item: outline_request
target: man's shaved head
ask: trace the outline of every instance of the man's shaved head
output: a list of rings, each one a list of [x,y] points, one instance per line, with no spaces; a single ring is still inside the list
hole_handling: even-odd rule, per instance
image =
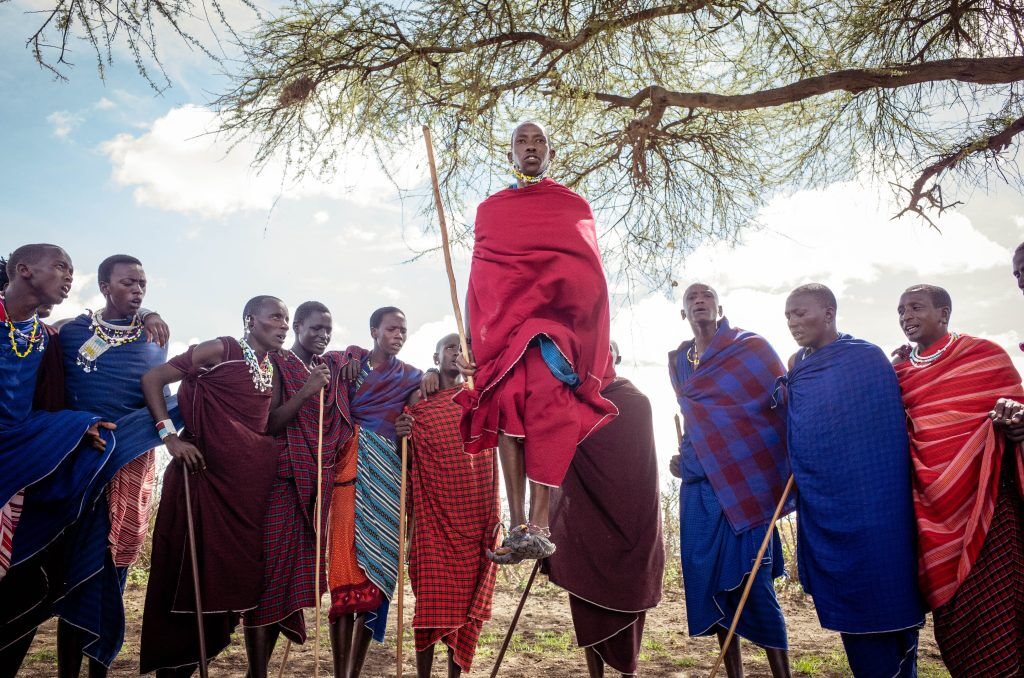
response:
[[[256,315],[262,311],[264,304],[271,301],[275,302],[284,303],[278,298],[271,295],[259,295],[250,299],[245,305],[243,311],[243,322],[249,318]]]
[[[714,296],[717,305],[719,302],[719,297],[716,290],[711,286],[705,283],[699,282],[695,282],[687,287],[684,291],[683,294],[684,303],[690,291],[698,289],[705,289],[711,292]]]
[[[789,297],[791,298],[802,295],[807,295],[813,297],[826,309],[830,308],[837,312],[838,304],[835,295],[828,287],[823,284],[817,283],[811,283],[797,287],[790,293]]]
[[[513,129],[510,136],[510,146],[514,146],[517,135],[522,128],[529,125],[535,127],[547,138],[549,138],[546,129],[542,123],[531,120],[524,120],[516,125]]]
[[[947,308],[951,313],[952,307],[952,302],[950,294],[943,288],[934,285],[924,284],[917,284],[906,289],[903,294],[905,295],[910,293],[921,292],[928,295],[936,309]]]
[[[32,265],[37,264],[46,256],[51,254],[55,251],[63,251],[61,247],[51,244],[41,243],[24,245],[18,248],[8,256],[5,268],[8,279],[12,279],[15,275],[16,269],[19,264],[25,264]]]
[[[437,343],[435,347],[435,353],[441,354],[445,346],[450,345],[453,341],[461,346],[461,341],[459,336],[456,332],[442,337]]]

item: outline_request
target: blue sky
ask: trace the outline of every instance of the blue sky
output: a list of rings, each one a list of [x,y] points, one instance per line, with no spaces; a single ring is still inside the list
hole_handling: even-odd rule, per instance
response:
[[[402,358],[426,368],[434,341],[454,328],[442,259],[434,255],[409,264],[413,247],[435,246],[437,234],[424,232],[413,205],[400,203],[386,179],[354,149],[345,160],[346,181],[281,181],[281,165],[273,164],[260,176],[249,168],[253,149],[245,143],[228,155],[226,141],[204,134],[216,122],[207,105],[226,82],[217,65],[166,35],[162,42],[174,87],[157,96],[120,51],[105,81],[99,80],[91,55],[77,44],[78,63],[65,84],[37,67],[23,42],[39,19],[26,14],[27,2],[1,3],[0,134],[4,157],[0,172],[4,208],[0,214],[0,250],[7,252],[26,242],[50,241],[66,247],[78,267],[72,298],[55,311],[59,318],[100,304],[94,273],[100,259],[120,251],[143,260],[151,283],[146,305],[160,310],[172,327],[174,352],[190,341],[239,332],[241,305],[254,294],[278,294],[292,307],[316,297],[335,311],[335,346],[368,341],[367,318],[375,307],[394,304],[406,309],[412,335]],[[793,286],[812,281],[827,282],[840,296],[840,328],[892,349],[901,339],[894,312],[899,293],[911,283],[930,282],[948,287],[954,299],[953,329],[991,337],[1017,357],[1024,303],[1010,278],[1010,253],[1024,235],[1024,200],[1012,190],[994,183],[991,192],[974,191],[965,207],[940,219],[941,233],[914,220],[889,221],[896,209],[888,192],[865,180],[777,198],[760,215],[761,228],[749,231],[736,246],[702,245],[676,274],[680,281],[702,280],[717,286],[732,323],[764,334],[785,358],[795,349],[781,314],[785,295]],[[690,335],[678,315],[678,302],[659,293],[628,299],[616,297],[612,330],[626,357],[621,370],[653,400],[660,455],[670,457],[675,446],[671,418],[676,408],[664,367],[666,352]],[[414,133],[402,184],[422,188],[428,174]],[[469,261],[465,251],[455,253],[461,293]]]

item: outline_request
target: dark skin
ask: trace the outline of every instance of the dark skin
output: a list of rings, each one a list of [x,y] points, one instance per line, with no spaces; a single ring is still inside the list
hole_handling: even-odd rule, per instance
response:
[[[524,122],[514,130],[511,142],[511,148],[507,155],[509,161],[522,173],[528,176],[534,177],[542,175],[547,169],[551,161],[555,156],[555,150],[550,144],[545,131],[540,125],[534,122]],[[527,185],[523,180],[517,178],[518,185],[521,189]]]
[[[450,334],[439,341],[432,359],[437,369],[433,374],[436,380],[436,386],[430,393],[459,386],[462,382],[462,378],[457,361],[461,351],[460,340],[458,334]],[[416,653],[417,677],[422,678],[430,678],[433,665],[434,645]],[[396,431],[399,436],[407,437],[412,435],[415,419],[406,411],[401,414],[396,421]],[[448,678],[456,678],[462,675],[462,669],[455,663],[453,650],[448,648]]]
[[[282,403],[283,391],[280,373],[276,369],[273,376],[274,384],[268,423],[268,434],[277,435],[284,431],[306,401],[316,396],[330,382],[330,371],[325,364],[312,364],[315,357],[322,356],[330,341],[332,330],[332,318],[330,312],[312,311],[301,321],[296,321],[291,325],[296,338],[290,350],[309,368],[310,374],[303,386],[293,397]],[[267,675],[269,662],[280,633],[280,627],[277,623],[262,626],[245,628],[244,633],[248,664],[247,678],[263,678]]]
[[[718,331],[719,319],[723,316],[724,312],[716,291],[708,285],[701,283],[696,283],[689,286],[683,293],[683,307],[680,313],[682,319],[688,322],[694,337],[694,355],[701,356],[707,349]],[[742,678],[743,672],[740,638],[734,636],[726,653],[723,664],[728,678]],[[791,675],[787,651],[775,648],[763,648],[774,678],[787,678]],[[674,455],[670,463],[670,473],[680,479],[680,455]],[[727,629],[719,627],[716,631],[720,646],[724,644]],[[591,678],[604,675],[602,663],[602,673],[595,673],[591,670]]]
[[[1020,251],[1015,253],[1012,260],[1012,274],[1016,280],[1017,288],[1024,294],[1024,251]]]
[[[794,294],[787,299],[785,311],[788,326],[794,339],[799,346],[813,350],[818,350],[838,339],[838,332],[836,324],[836,309],[824,304],[814,294]],[[790,370],[795,363],[796,353],[788,360]]]
[[[330,372],[327,366],[323,364],[312,365],[314,356],[323,356],[330,341],[333,326],[331,313],[327,312],[313,311],[301,322],[292,323],[296,338],[290,350],[310,369],[310,376],[298,393],[287,401],[282,402],[283,393],[279,371],[274,372],[274,388],[268,424],[268,433],[275,435],[284,431],[288,424],[297,414],[305,402],[319,393],[330,382]]]
[[[110,281],[99,281],[99,289],[107,301],[102,315],[107,319],[129,318],[138,313],[146,294],[147,282],[143,267],[137,264],[125,263],[117,263],[111,270]],[[155,342],[161,346],[166,346],[170,332],[168,326],[157,313],[149,313],[143,321],[144,331],[149,342]]]
[[[245,337],[261,363],[268,352],[280,350],[287,336],[289,313],[282,301],[272,299],[264,302],[256,313],[243,319],[247,328]],[[163,394],[164,387],[179,381],[185,376],[176,368],[167,363],[153,368],[143,375],[141,382],[143,394],[154,421],[161,421],[169,417]],[[171,434],[162,441],[173,458],[183,464],[188,472],[197,473],[206,467],[201,451],[193,445],[180,439],[177,434]],[[223,345],[218,338],[198,344],[193,353],[193,365],[201,369],[211,369],[222,362]]]
[[[335,678],[357,678],[361,673],[372,635],[365,625],[365,613],[357,614],[344,614],[331,624],[331,642],[333,651]],[[386,313],[377,327],[371,327],[371,337],[374,343],[369,356],[370,365],[374,369],[380,368],[399,352],[404,345],[408,332],[405,314],[399,312]],[[359,360],[350,360],[342,369],[342,378],[351,381],[358,378],[360,367]],[[414,404],[421,398],[421,391],[417,390],[408,397],[406,406]]]
[[[702,355],[712,340],[718,328],[718,318],[723,315],[723,309],[720,304],[715,290],[706,284],[696,283],[685,289],[683,297],[683,307],[680,312],[681,319],[688,322],[694,335],[694,353],[698,356]],[[680,454],[671,457],[669,471],[675,478],[682,478],[679,468],[680,460]]]
[[[24,321],[35,315],[39,307],[45,305],[55,306],[61,303],[68,297],[73,281],[74,267],[69,255],[62,248],[54,247],[46,250],[45,254],[34,263],[21,262],[16,267],[13,276],[4,292],[5,306],[9,318],[14,321]],[[83,437],[95,450],[104,451],[107,443],[100,435],[100,429],[114,430],[117,426],[111,422],[100,421],[89,427]]]
[[[922,351],[926,352],[944,340],[947,334],[951,311],[949,307],[937,307],[929,293],[922,291],[905,292],[901,297],[898,308],[900,325],[908,339]],[[1003,428],[1008,439],[1013,443],[1024,442],[1024,405],[1008,398],[999,398],[989,415],[994,424]],[[895,362],[903,362],[910,358],[910,346],[903,346],[893,352]]]

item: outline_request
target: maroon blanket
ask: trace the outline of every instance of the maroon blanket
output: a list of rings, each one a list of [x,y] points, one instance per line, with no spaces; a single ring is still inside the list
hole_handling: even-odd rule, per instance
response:
[[[185,374],[178,392],[179,405],[187,428],[180,437],[196,445],[205,456],[206,470],[189,476],[208,656],[213,657],[230,643],[230,636],[238,620],[238,613],[255,607],[263,590],[264,567],[262,542],[265,511],[279,457],[273,438],[265,435],[272,391],[260,392],[255,387],[238,341],[223,336],[224,362],[209,370],[199,370],[191,364],[194,347],[169,362]],[[152,561],[143,620],[140,663],[141,673],[198,662],[194,593],[188,546],[183,466],[173,461],[166,469],[153,541]]]
[[[578,643],[583,646],[595,645],[600,639],[608,638],[608,628],[615,630],[636,622],[642,625],[643,612],[656,606],[661,600],[664,565],[657,465],[650,401],[626,379],[616,379],[602,392],[620,411],[615,419],[580,445],[562,487],[553,491],[551,510],[552,539],[560,548],[544,562],[551,581],[588,604],[572,604]],[[639,650],[639,627],[625,631],[615,644],[626,649],[610,653],[620,658],[632,648]],[[628,673],[635,671],[635,654],[632,666],[612,664],[617,670]]]
[[[607,286],[598,248],[593,215],[587,202],[573,191],[547,178],[537,184],[518,189],[507,189],[491,196],[478,207],[475,226],[475,242],[468,288],[467,302],[474,356],[479,367],[473,391],[463,390],[455,398],[465,410],[461,426],[467,452],[474,453],[497,445],[497,387],[519,361],[534,338],[544,333],[555,343],[582,383],[574,391],[580,411],[579,441],[612,419],[616,410],[599,392],[614,376],[609,353],[609,311]]]

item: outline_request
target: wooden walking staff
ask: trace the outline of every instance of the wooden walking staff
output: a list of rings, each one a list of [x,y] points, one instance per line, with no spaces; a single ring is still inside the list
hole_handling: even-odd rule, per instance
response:
[[[403,644],[404,622],[404,559],[406,532],[406,496],[407,478],[408,440],[405,436],[401,438],[401,462],[402,466],[400,492],[399,548],[398,553],[398,576],[397,585],[398,605],[396,667],[396,674],[398,678],[403,678]]]
[[[776,523],[779,519],[785,503],[794,484],[794,477],[790,475],[757,554],[751,571],[748,577],[740,600],[717,659],[711,670],[710,678],[714,678],[724,658],[733,637],[743,609],[753,585],[757,573],[761,565],[762,559],[774,532]]]
[[[314,678],[319,678],[319,666],[320,644],[319,639],[321,620],[321,598],[320,581],[321,559],[321,529],[322,507],[322,489],[323,469],[322,465],[323,447],[324,390],[322,387],[319,392],[319,405],[317,451],[317,490],[315,508],[315,579],[314,584],[316,605],[315,610],[314,653]]]
[[[197,622],[197,629],[200,659],[199,670],[201,678],[208,678],[205,637],[198,565],[193,514],[189,479],[190,471],[183,467],[184,487],[185,494],[187,526],[191,558]]]
[[[674,415],[674,419],[677,436],[677,443],[681,446],[683,439],[683,433],[681,425],[680,418],[678,414]]]
[[[436,207],[438,213],[444,258],[449,281],[452,304],[456,320],[463,358],[467,363],[471,362],[460,304],[459,302],[450,251],[448,234],[440,190],[430,131],[428,126],[424,124],[422,128],[426,145]],[[474,390],[474,379],[469,375],[466,379],[466,385],[470,390]]]
[[[497,657],[489,678],[495,678],[498,674],[502,662],[518,622],[521,613],[531,589],[536,576],[541,566],[542,560],[538,558],[532,571],[511,622]]]

